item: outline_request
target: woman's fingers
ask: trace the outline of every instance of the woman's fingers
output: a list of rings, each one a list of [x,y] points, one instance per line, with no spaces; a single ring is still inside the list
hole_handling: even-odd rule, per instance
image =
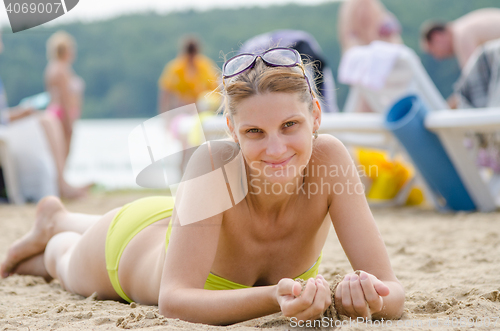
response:
[[[326,288],[322,278],[317,277],[315,281],[316,288],[316,292],[312,303],[309,307],[302,312],[296,315],[298,320],[310,320],[319,318],[324,311],[326,310],[329,305],[328,302],[331,302],[331,297],[329,287],[328,285]]]
[[[304,290],[300,296],[291,299],[286,301],[285,303],[281,305],[281,309],[284,315],[288,317],[296,316],[298,314],[302,312],[308,308],[313,304],[317,288],[315,280],[311,277],[307,282]]]
[[[371,313],[379,312],[383,306],[383,300],[381,296],[376,291],[371,279],[367,273],[362,271],[360,274],[360,281],[361,285],[364,295],[364,299],[368,304]]]
[[[368,274],[371,281],[375,289],[380,296],[385,296],[389,295],[390,291],[389,287],[386,285],[374,275]]]
[[[321,279],[324,286],[328,291],[330,294],[327,301],[326,300],[326,305],[325,309],[329,307],[332,303],[331,296],[332,298],[330,290],[330,285],[326,280],[320,273],[319,275],[318,273],[317,278]]]
[[[356,316],[367,317],[370,315],[368,310],[367,303],[365,300],[365,297],[358,275],[354,274],[350,276],[349,288],[351,295],[352,305],[352,309],[356,312]]]
[[[385,296],[389,294],[389,289],[384,283],[374,276],[368,273],[361,271],[359,276],[353,273],[346,275],[344,279],[337,287],[335,297],[339,299],[342,305],[341,309],[343,314],[353,317],[369,317],[373,313],[381,311],[383,307],[383,298],[380,296]],[[305,320],[318,318],[332,303],[330,290],[328,282],[320,274],[314,279],[309,279],[303,292],[300,295],[300,284],[290,279],[284,279],[280,281],[278,293],[285,299],[281,305],[283,314],[288,317],[295,316],[299,320]]]
[[[386,285],[375,276],[361,270],[359,276],[355,273],[346,275],[343,281],[337,286],[337,290],[335,296],[336,298],[341,297],[342,309],[342,313],[348,316],[355,317],[368,317],[373,313],[381,311],[383,307],[383,300],[382,296],[387,296],[391,290]]]
[[[277,289],[277,295],[279,296],[292,295],[296,296],[300,295],[301,289],[301,284],[297,282],[290,278],[283,278],[278,282]]]
[[[351,296],[350,285],[350,280],[351,274],[347,274],[344,279],[338,286],[342,286],[342,306],[345,313],[349,316],[356,316],[356,314],[353,308],[353,304]]]

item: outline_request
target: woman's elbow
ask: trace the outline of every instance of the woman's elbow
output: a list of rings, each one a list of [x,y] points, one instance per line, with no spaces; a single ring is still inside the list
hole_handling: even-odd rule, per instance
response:
[[[180,318],[178,310],[179,309],[179,305],[176,301],[175,296],[172,291],[160,291],[158,302],[159,313],[164,316],[168,318]]]

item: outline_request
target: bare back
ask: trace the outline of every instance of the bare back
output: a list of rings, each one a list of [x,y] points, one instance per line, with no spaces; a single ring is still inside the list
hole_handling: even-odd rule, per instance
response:
[[[71,112],[73,118],[78,117],[82,103],[84,84],[83,80],[74,73],[70,65],[61,61],[50,61],[45,70],[45,81],[46,89],[49,93],[51,97],[51,104],[58,105],[66,111]]]
[[[454,50],[461,66],[463,67],[466,63],[470,56],[477,47],[488,41],[496,39],[500,39],[500,9],[496,8],[486,8],[484,9],[476,10],[456,20],[452,24]]]

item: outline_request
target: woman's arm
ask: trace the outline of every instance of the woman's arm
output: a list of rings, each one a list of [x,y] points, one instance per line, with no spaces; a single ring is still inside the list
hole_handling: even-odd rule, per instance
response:
[[[7,109],[8,122],[12,122],[18,120],[36,113],[36,109],[35,109],[31,107],[25,107],[18,106]]]
[[[243,289],[227,290],[219,290],[215,291],[209,290],[190,288],[179,288],[175,289],[168,287],[164,287],[160,292],[160,299],[159,303],[160,313],[165,316],[171,318],[179,318],[185,321],[215,325],[226,325],[240,322],[275,313],[280,311],[280,307],[275,299],[275,286],[266,286]]]
[[[162,275],[159,297],[159,305],[160,313],[171,318],[179,318],[187,321],[218,325],[224,325],[238,322],[278,312],[280,308],[275,297],[275,286],[271,286],[242,289],[213,291],[203,289],[205,283],[216,255],[222,220],[222,213],[191,224],[180,225],[180,219],[177,214],[177,210],[183,210],[183,204],[178,205],[176,200],[176,210],[172,218],[173,224]],[[191,169],[194,164],[206,164],[207,160],[195,155],[188,165]],[[217,192],[205,192],[207,196],[219,201],[224,198]],[[199,205],[204,203],[199,201],[191,201],[191,208],[204,209]],[[191,196],[178,195],[176,199],[190,199]],[[199,175],[204,170],[196,169],[193,175]]]
[[[354,305],[361,306],[359,300],[364,300],[363,305],[370,304],[371,312],[376,317],[399,318],[403,312],[404,298],[404,290],[393,272],[385,246],[370,210],[364,194],[364,190],[358,174],[358,170],[352,160],[347,150],[341,142],[332,136],[327,136],[322,140],[325,153],[330,158],[330,162],[339,168],[338,177],[328,178],[331,185],[337,185],[335,190],[331,190],[329,212],[339,240],[354,270],[362,270],[375,277],[369,277],[370,285],[373,289],[373,298],[360,297],[358,293],[365,294],[367,289],[357,275],[344,280],[337,288],[337,293],[340,287],[342,294],[336,293],[336,302],[339,303],[338,298],[342,297],[342,306],[337,309],[353,317],[364,315],[355,309]],[[383,301],[377,308],[376,300]],[[343,190],[338,189],[341,185]],[[339,194],[333,193],[343,191]]]
[[[220,167],[212,167],[220,163],[216,156],[221,154],[217,149],[223,145],[213,144],[200,146],[190,159],[183,179],[187,184],[181,183],[177,192],[175,208],[172,219],[173,223],[163,270],[158,301],[160,313],[168,317],[182,319],[187,321],[218,325],[230,324],[277,312],[280,310],[275,294],[275,286],[271,286],[242,289],[213,291],[203,289],[216,255],[224,209],[223,203],[229,196],[223,175],[217,178],[217,170],[221,171]]]

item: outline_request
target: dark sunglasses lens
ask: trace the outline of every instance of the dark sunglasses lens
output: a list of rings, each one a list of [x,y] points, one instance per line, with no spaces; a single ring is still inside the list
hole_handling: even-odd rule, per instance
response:
[[[298,63],[298,58],[296,53],[291,49],[275,49],[268,52],[263,55],[263,59],[267,62],[275,65],[290,66]]]
[[[231,76],[241,72],[246,69],[250,66],[255,56],[251,55],[241,55],[232,58],[225,63],[223,74],[225,76]]]

